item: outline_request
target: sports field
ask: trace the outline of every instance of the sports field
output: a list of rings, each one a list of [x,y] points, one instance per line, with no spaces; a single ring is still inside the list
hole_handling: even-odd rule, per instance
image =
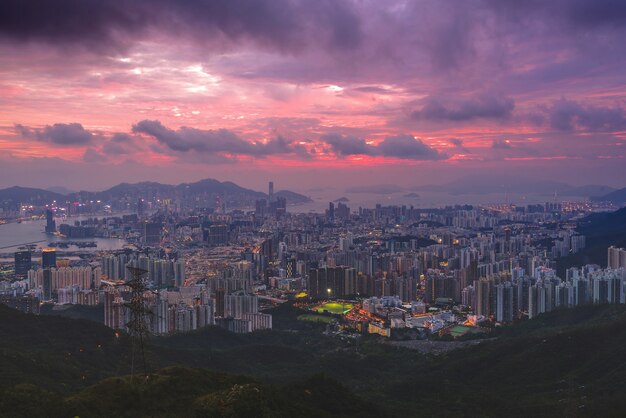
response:
[[[449,330],[450,335],[451,335],[456,338],[460,337],[468,333],[481,333],[480,329],[473,327],[462,325],[456,325]]]
[[[302,321],[319,322],[330,323],[328,322],[334,321],[332,317],[313,314],[302,314],[297,317],[297,319]]]
[[[318,312],[322,313],[326,311],[333,314],[337,314],[344,315],[348,312],[353,308],[353,304],[349,303],[332,302],[328,302],[323,304],[315,309]]]

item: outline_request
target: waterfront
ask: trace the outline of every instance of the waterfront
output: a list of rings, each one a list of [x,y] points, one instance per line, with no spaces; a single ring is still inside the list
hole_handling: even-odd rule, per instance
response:
[[[48,235],[44,232],[46,220],[42,219],[37,220],[28,220],[20,223],[14,222],[0,225],[0,253],[11,253],[20,250],[18,248],[32,243],[35,247],[35,252],[39,251],[50,243],[59,242],[95,242],[97,246],[81,248],[75,245],[70,245],[66,248],[57,247],[58,253],[79,251],[88,252],[122,249],[125,243],[124,239],[112,238],[68,238],[60,236]],[[76,218],[72,220],[80,220],[83,218]]]
[[[448,192],[424,191],[418,192],[409,192],[405,191],[381,194],[381,193],[352,192],[338,189],[326,189],[322,191],[310,191],[302,193],[313,199],[310,202],[289,206],[288,210],[295,213],[323,213],[328,207],[329,202],[338,202],[342,198],[347,198],[343,202],[354,211],[358,211],[358,207],[373,208],[379,203],[383,206],[392,205],[404,205],[424,209],[467,204],[478,206],[508,203],[523,206],[530,204],[543,204],[554,201],[554,194],[537,193],[535,194],[509,193],[455,194]],[[577,201],[586,200],[579,196],[558,196],[558,200]]]

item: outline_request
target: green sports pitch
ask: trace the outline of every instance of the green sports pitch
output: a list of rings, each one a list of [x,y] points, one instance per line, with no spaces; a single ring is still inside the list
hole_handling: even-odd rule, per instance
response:
[[[302,314],[297,317],[297,320],[304,321],[329,323],[335,320],[332,317],[314,314]]]
[[[327,302],[316,308],[315,311],[322,313],[326,311],[333,314],[337,314],[344,315],[348,312],[353,308],[353,304],[349,303],[331,302]]]

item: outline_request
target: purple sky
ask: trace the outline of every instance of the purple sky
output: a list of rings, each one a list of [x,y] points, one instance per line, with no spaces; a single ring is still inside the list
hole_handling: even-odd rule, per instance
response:
[[[404,187],[444,183],[469,177],[478,179],[546,179],[578,185],[594,183],[626,187],[626,2],[613,0],[315,1],[250,0],[184,1],[149,0],[2,0],[0,10],[0,187],[15,185],[45,187],[62,185],[72,189],[102,189],[122,181],[150,180],[174,183],[210,177],[260,189],[272,178],[282,188],[304,191],[320,184],[341,187],[372,184],[398,184]]]

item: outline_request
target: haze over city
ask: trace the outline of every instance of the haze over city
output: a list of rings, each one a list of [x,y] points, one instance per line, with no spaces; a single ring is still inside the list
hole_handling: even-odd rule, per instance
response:
[[[372,184],[397,184],[408,187],[446,183],[472,175],[478,182],[500,176],[504,185],[518,181],[554,180],[575,186],[593,183],[622,188],[626,173],[624,161],[626,60],[624,42],[626,7],[619,1],[436,1],[299,2],[295,1],[125,1],[10,1],[0,4],[0,186],[66,187],[72,190],[101,190],[118,183],[151,180],[174,183],[210,177],[264,190],[267,180],[281,178],[284,186],[302,192],[326,183],[344,187]]]

